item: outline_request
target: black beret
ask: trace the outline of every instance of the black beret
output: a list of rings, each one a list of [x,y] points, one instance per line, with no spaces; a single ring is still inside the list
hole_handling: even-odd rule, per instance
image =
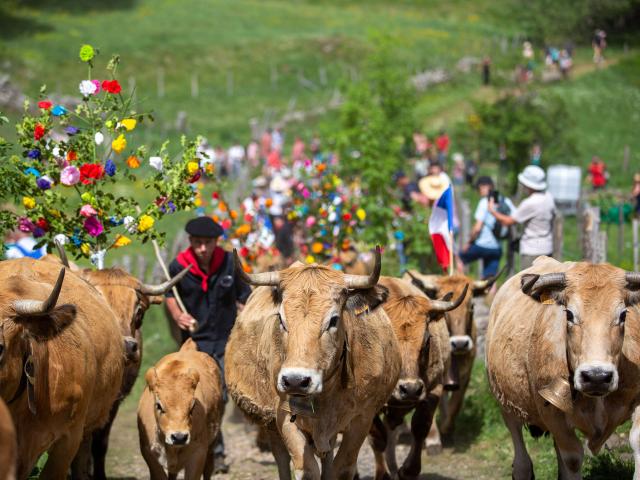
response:
[[[211,218],[207,216],[201,216],[193,219],[187,222],[185,229],[188,234],[195,237],[199,237],[216,238],[222,235],[223,231],[222,227]]]

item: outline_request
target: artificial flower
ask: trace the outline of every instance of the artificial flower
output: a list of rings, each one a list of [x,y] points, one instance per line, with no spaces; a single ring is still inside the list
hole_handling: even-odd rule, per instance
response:
[[[49,212],[50,215],[56,218],[61,218],[61,214],[59,210],[54,209],[50,209]]]
[[[36,177],[38,177],[40,176],[40,172],[36,169],[32,167],[30,167],[26,169],[24,173],[27,175],[32,175]]]
[[[68,113],[67,109],[63,106],[59,105],[56,105],[51,111],[51,113],[55,116],[62,116]]]
[[[35,226],[32,221],[25,217],[21,217],[18,222],[18,226],[19,230],[23,232],[28,233],[32,232],[35,227]]]
[[[96,132],[95,137],[94,135],[94,140],[97,145],[101,145],[103,143],[104,139],[104,135],[100,132]]]
[[[227,218],[222,221],[220,225],[221,225],[224,230],[225,230],[229,229],[232,225],[231,220]]]
[[[135,233],[137,229],[136,223],[135,222],[135,218],[131,216],[127,216],[123,218],[123,223],[125,227],[129,233]]]
[[[237,219],[238,215],[237,211],[235,210],[231,210],[229,213],[231,218],[234,220]]]
[[[88,218],[97,215],[97,211],[90,205],[86,204],[81,207],[81,208],[79,212],[81,216]]]
[[[100,221],[96,216],[91,216],[93,217],[86,218],[83,225],[86,232],[91,236],[96,237],[103,233],[104,229],[103,225]]]
[[[36,159],[40,158],[41,154],[41,151],[37,148],[36,148],[29,150],[29,152],[27,154],[28,157],[34,159]]]
[[[36,185],[42,190],[47,190],[51,188],[53,181],[49,176],[41,176],[43,177],[38,178],[36,182]]]
[[[116,171],[116,166],[114,162],[110,159],[108,159],[105,164],[105,165],[104,169],[106,174],[111,177],[115,175]]]
[[[123,220],[121,219],[116,218],[115,216],[111,216],[109,219],[110,224],[115,226],[119,225],[123,223]]]
[[[23,204],[26,209],[32,209],[36,206],[36,202],[35,199],[31,197],[25,196],[22,200]]]
[[[79,90],[80,92],[83,96],[88,97],[89,95],[93,95],[97,93],[97,89],[96,85],[93,81],[89,80],[84,80],[80,82],[79,86]]]
[[[85,185],[89,184],[94,183],[95,180],[101,179],[104,175],[104,171],[103,167],[99,164],[83,164],[80,168],[80,181]]]
[[[136,127],[137,121],[136,119],[130,118],[126,118],[128,119],[123,119],[120,123],[122,124],[121,125],[125,127],[127,131],[131,131]]]
[[[85,202],[89,203],[93,203],[94,199],[93,195],[89,192],[85,192],[81,194],[81,199]]]
[[[134,169],[139,168],[140,166],[140,162],[138,158],[134,155],[132,155],[127,158],[126,162],[128,167]]]
[[[118,81],[116,80],[112,80],[110,81],[106,80],[102,82],[102,89],[112,94],[117,94],[121,92],[121,87]]]
[[[82,253],[86,256],[88,256],[90,253],[91,252],[90,247],[88,243],[82,243],[80,247]]]
[[[46,234],[45,230],[40,227],[37,227],[37,226],[33,229],[32,234],[34,238],[40,238]]]
[[[65,132],[70,136],[72,136],[78,133],[79,131],[80,130],[76,127],[72,126],[68,126],[65,128]]]
[[[149,162],[150,166],[159,171],[162,172],[163,168],[163,162],[161,157],[157,156],[154,156],[149,158]]]
[[[139,219],[138,226],[137,228],[139,232],[144,232],[152,228],[154,224],[154,218],[148,215],[142,215]]]
[[[199,169],[199,164],[196,162],[192,161],[187,163],[187,171],[189,174],[190,175],[194,175]]]
[[[243,246],[239,251],[239,255],[244,258],[245,256],[246,258],[249,254],[249,249],[245,246]]]
[[[212,199],[217,200],[219,199],[219,193],[217,192],[213,192],[211,196],[212,196]]]
[[[41,217],[35,222],[36,226],[40,228],[44,231],[48,231],[49,227],[49,225],[45,218]]]
[[[60,178],[60,183],[67,186],[71,186],[76,184],[80,179],[80,172],[77,167],[73,166],[67,166],[61,171]]]
[[[314,242],[311,247],[311,249],[313,253],[318,254],[322,253],[322,252],[324,248],[323,244],[320,242]]]
[[[305,259],[306,263],[311,264],[315,262],[315,258],[311,255],[308,255]]]
[[[120,134],[117,138],[112,141],[112,148],[115,152],[119,154],[126,148],[127,144],[126,138],[125,138],[123,134]]]
[[[218,205],[218,209],[222,212],[228,211],[227,210],[227,206],[224,202],[220,201]]]
[[[45,135],[46,131],[45,126],[40,123],[37,123],[34,128],[34,138],[36,141],[39,140]]]
[[[80,49],[79,54],[80,59],[84,62],[88,62],[94,58],[95,52],[92,46],[87,44],[83,44]]]
[[[198,181],[201,177],[202,172],[199,170],[187,181],[190,183],[194,183]]]
[[[41,101],[39,102],[38,103],[38,107],[44,110],[49,110],[52,106],[53,105],[52,102],[48,101]]]
[[[366,212],[364,209],[360,208],[356,210],[356,214],[357,218],[361,221],[364,221],[366,218]]]
[[[352,220],[351,219],[352,217],[350,213],[348,212],[347,212],[343,214],[342,218],[346,221]]]
[[[60,234],[56,234],[54,237],[54,241],[60,244],[60,245],[64,245],[68,243],[69,240],[67,236],[61,233]]]
[[[251,227],[250,225],[245,223],[245,224],[240,225],[236,230],[236,235],[241,236],[249,234],[251,231]]]
[[[197,197],[196,199],[195,197],[194,204],[197,208],[198,207],[202,206],[202,199],[200,197]]]
[[[78,158],[77,152],[73,150],[69,150],[66,155],[66,157],[67,161],[72,162],[77,160]]]
[[[101,84],[99,80],[91,80],[91,81],[96,87],[95,93],[93,94],[97,95],[101,90]]]
[[[117,248],[123,247],[128,245],[131,244],[131,240],[127,237],[119,234],[113,244],[114,247]]]
[[[273,200],[271,198],[267,198],[265,201],[265,206],[268,208],[272,206],[273,204]]]

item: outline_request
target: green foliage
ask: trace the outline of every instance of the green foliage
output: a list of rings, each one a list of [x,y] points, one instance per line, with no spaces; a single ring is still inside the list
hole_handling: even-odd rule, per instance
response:
[[[367,212],[369,224],[363,235],[365,242],[387,244],[387,232],[394,215],[388,201],[390,184],[393,173],[401,167],[403,161],[402,148],[410,141],[415,122],[413,118],[414,94],[402,72],[394,61],[394,53],[388,38],[377,37],[376,48],[367,60],[367,75],[361,81],[351,84],[346,92],[346,99],[341,109],[337,130],[334,134],[336,146],[340,154],[341,176],[346,179],[357,178],[360,182],[363,191],[362,206]]]
[[[531,91],[520,95],[507,94],[494,103],[475,103],[475,111],[457,131],[470,145],[474,145],[483,161],[500,159],[501,169],[499,179],[500,188],[508,187],[514,193],[517,187],[517,174],[529,163],[531,148],[536,141],[542,146],[542,165],[565,162],[569,163],[577,156],[575,142],[564,126],[570,123],[568,110],[560,97],[552,95],[542,95]]]

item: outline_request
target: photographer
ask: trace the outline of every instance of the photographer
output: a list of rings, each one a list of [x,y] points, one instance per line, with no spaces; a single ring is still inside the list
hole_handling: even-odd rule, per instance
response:
[[[469,243],[458,256],[465,266],[477,260],[483,259],[483,270],[482,275],[483,279],[493,276],[497,273],[502,253],[501,240],[505,237],[507,232],[503,232],[503,227],[497,222],[495,217],[488,211],[489,199],[495,201],[499,208],[507,213],[511,213],[515,208],[509,199],[502,197],[494,188],[494,184],[491,178],[487,176],[483,176],[478,179],[476,186],[481,197],[474,214],[475,223],[471,231]]]
[[[520,204],[512,215],[507,215],[498,211],[496,203],[491,199],[488,207],[489,211],[502,225],[509,226],[517,223],[523,225],[523,232],[519,244],[521,262],[521,270],[528,268],[538,256],[544,255],[551,256],[553,252],[553,223],[555,216],[555,203],[550,193],[546,191],[545,171],[538,166],[530,165],[525,168],[523,172],[518,175],[518,181],[526,189],[528,196]]]

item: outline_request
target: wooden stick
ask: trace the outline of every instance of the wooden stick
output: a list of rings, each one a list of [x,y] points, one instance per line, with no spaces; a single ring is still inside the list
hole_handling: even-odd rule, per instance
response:
[[[453,231],[449,230],[450,241],[449,264],[448,275],[451,276],[453,275],[453,260],[454,240]]]

